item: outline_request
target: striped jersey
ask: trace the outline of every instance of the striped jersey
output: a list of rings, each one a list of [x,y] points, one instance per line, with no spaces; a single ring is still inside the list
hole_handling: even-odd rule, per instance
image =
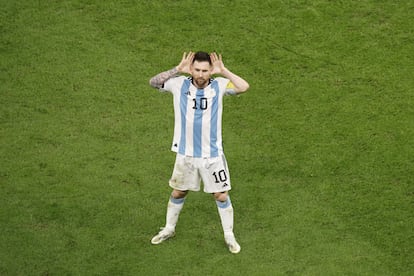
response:
[[[227,94],[235,94],[232,83],[228,79],[221,77],[211,79],[209,85],[203,89],[199,89],[193,85],[191,77],[180,76],[169,79],[165,82],[161,91],[170,92],[173,94],[174,112],[175,117],[174,134],[171,150],[183,155],[195,157],[216,157],[222,154],[223,150],[222,145],[222,124],[223,96]]]

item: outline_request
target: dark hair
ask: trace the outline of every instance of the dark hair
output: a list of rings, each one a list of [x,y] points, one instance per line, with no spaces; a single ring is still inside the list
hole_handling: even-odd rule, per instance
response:
[[[212,63],[210,57],[210,55],[206,52],[198,51],[200,52],[196,52],[194,56],[193,62],[194,64],[194,61],[198,61],[201,62],[205,61],[209,62],[210,66]]]

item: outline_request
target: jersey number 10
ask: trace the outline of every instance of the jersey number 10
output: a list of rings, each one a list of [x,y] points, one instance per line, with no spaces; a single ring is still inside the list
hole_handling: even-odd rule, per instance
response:
[[[206,110],[208,106],[207,98],[203,97],[199,99],[199,103],[197,103],[197,99],[195,98],[193,99],[194,105],[193,104],[193,109],[194,109],[198,110],[196,109]]]

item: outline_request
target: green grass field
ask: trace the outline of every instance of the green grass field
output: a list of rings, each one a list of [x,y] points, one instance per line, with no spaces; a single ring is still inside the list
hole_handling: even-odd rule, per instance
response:
[[[414,275],[414,74],[414,3],[408,0],[396,1],[340,1],[318,0],[267,1],[113,0],[66,0],[58,1],[0,0],[0,230],[0,275]],[[184,50],[216,51],[222,53],[227,67],[249,81],[251,88],[246,95],[225,98],[224,143],[232,177],[232,199],[235,210],[235,232],[242,247],[240,254],[231,256],[224,244],[217,210],[212,196],[202,193],[190,193],[180,219],[175,238],[158,246],[151,245],[150,240],[163,224],[170,190],[168,183],[175,157],[169,150],[173,132],[172,96],[159,93],[148,85],[149,78],[178,64]]]

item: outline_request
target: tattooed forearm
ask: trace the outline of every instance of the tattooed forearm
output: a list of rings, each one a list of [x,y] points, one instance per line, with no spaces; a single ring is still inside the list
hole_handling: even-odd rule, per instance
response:
[[[178,71],[176,67],[174,67],[174,68],[164,72],[158,74],[150,79],[150,85],[155,88],[161,88],[166,81],[171,78],[177,75],[178,75]]]

